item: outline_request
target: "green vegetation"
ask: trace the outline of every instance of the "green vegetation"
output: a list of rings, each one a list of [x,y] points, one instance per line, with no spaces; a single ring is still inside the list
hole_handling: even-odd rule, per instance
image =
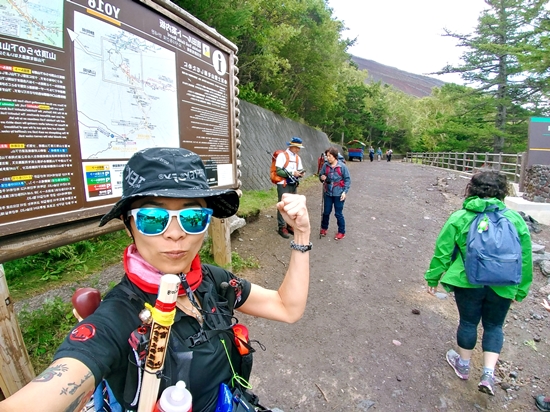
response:
[[[62,286],[66,284],[92,278],[94,274],[106,267],[121,261],[122,252],[130,242],[128,235],[123,231],[118,231],[91,239],[64,246],[23,258],[4,263],[4,268],[11,297],[16,301],[31,297],[50,289]]]
[[[43,306],[41,310],[30,312],[24,309],[18,315],[19,322],[25,344],[35,373],[39,373],[49,365],[57,348],[61,343],[69,331],[77,322],[72,313],[72,307],[71,303],[64,303],[60,298],[56,298],[52,301],[46,302]]]
[[[240,204],[238,212],[238,216],[247,219],[257,215],[260,211],[274,206],[277,199],[277,193],[275,185],[267,191],[244,191],[240,199]]]
[[[344,37],[346,26],[332,15],[332,10],[325,0],[249,0],[244,2],[233,0],[174,0],[178,5],[212,27],[238,46],[239,98],[320,129],[336,142],[344,133],[345,141],[356,139],[384,150],[391,147],[395,152],[416,151],[520,152],[527,148],[527,129],[529,117],[550,116],[547,100],[549,90],[550,46],[549,0],[491,0],[479,17],[477,26],[472,33],[458,34],[446,30],[446,35],[457,39],[459,47],[464,47],[463,64],[444,67],[438,73],[460,73],[469,87],[450,84],[433,91],[432,95],[421,99],[414,98],[380,83],[368,83],[366,71],[359,71],[346,51],[356,40]]]
[[[240,206],[237,215],[245,219],[251,218],[257,215],[260,211],[272,208],[274,209],[277,201],[277,192],[274,184],[268,191],[244,191],[240,200]],[[300,188],[306,188],[312,185],[318,185],[318,180],[316,176],[311,175],[300,182]]]
[[[526,115],[538,113],[537,104],[547,101],[548,91],[548,74],[543,74],[548,68],[548,62],[541,64],[541,40],[548,39],[548,11],[545,10],[548,0],[533,1],[529,0],[494,0],[486,2],[488,7],[479,17],[477,26],[473,33],[467,35],[455,33],[446,30],[446,35],[457,39],[459,46],[467,49],[462,57],[462,63],[457,67],[447,66],[440,73],[461,73],[461,78],[476,84],[475,90],[469,90],[469,94],[483,104],[477,107],[486,113],[488,107],[491,114],[484,119],[491,120],[494,127],[492,139],[494,153],[503,152],[505,140],[514,139],[513,123],[524,120]],[[544,55],[549,51],[546,44]],[[526,105],[531,108],[525,111]],[[544,70],[540,71],[542,65]]]

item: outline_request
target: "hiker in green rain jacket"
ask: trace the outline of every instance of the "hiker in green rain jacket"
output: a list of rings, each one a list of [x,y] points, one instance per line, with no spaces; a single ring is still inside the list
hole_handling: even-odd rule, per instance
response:
[[[446,355],[446,359],[460,379],[469,379],[470,359],[477,340],[477,327],[481,319],[483,327],[482,347],[483,351],[483,373],[477,389],[494,396],[494,371],[503,343],[503,325],[510,306],[513,300],[520,302],[527,296],[532,280],[532,250],[529,230],[522,216],[514,210],[507,210],[503,213],[517,229],[522,251],[522,277],[519,285],[505,286],[479,286],[470,284],[467,279],[462,256],[466,256],[466,240],[470,226],[479,212],[483,212],[488,205],[496,205],[500,211],[506,208],[504,201],[508,188],[505,175],[494,171],[484,171],[473,176],[466,189],[466,198],[461,209],[451,214],[436,240],[435,249],[429,268],[424,277],[428,285],[428,292],[434,295],[440,282],[447,292],[454,292],[455,299],[459,314],[460,320],[457,332],[458,351],[449,350]],[[455,245],[460,249],[460,253],[455,252]]]

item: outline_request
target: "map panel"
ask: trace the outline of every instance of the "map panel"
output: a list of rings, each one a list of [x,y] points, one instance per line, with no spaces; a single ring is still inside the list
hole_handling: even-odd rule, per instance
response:
[[[135,152],[148,147],[163,146],[179,147],[176,77],[176,58],[175,53],[117,27],[75,11],[74,32],[70,32],[74,47],[76,98],[78,111],[79,134],[82,159],[127,159]]]
[[[18,38],[61,48],[63,47],[63,8],[64,0],[48,0],[47,2],[42,0],[0,0],[0,34],[6,35]]]

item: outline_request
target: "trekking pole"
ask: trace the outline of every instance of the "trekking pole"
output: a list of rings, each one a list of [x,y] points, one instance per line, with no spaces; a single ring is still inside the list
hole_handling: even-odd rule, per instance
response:
[[[292,174],[284,167],[280,168],[284,171],[291,180],[293,184],[297,184],[299,183],[297,178]],[[270,151],[266,150],[266,151],[272,158],[272,159],[276,161],[276,159]]]
[[[152,312],[153,322],[151,328],[148,352],[145,359],[145,373],[142,380],[138,406],[138,412],[151,412],[157,401],[160,386],[161,374],[164,364],[165,356],[168,351],[168,340],[170,335],[171,325],[173,324],[176,311],[176,302],[178,295],[180,280],[178,276],[174,274],[164,274],[161,278],[156,302],[154,308],[151,308]]]
[[[324,183],[323,181],[321,188],[322,186],[321,201],[321,225],[319,233],[319,238],[320,240],[322,236],[321,233],[322,227],[322,223],[324,211]]]

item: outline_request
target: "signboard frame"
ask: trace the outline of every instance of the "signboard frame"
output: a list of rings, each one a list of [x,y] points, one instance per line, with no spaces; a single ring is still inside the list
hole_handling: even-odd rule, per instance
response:
[[[528,133],[527,167],[530,167],[536,164],[543,165],[550,165],[550,118],[532,117],[529,122]]]
[[[156,140],[151,146],[170,146],[185,147],[198,153],[204,159],[211,187],[238,189],[238,130],[236,46],[216,31],[170,1],[164,0],[55,0],[63,6],[63,52],[68,55],[60,65],[68,73],[65,80],[55,76],[55,58],[41,62],[25,60],[21,57],[0,55],[0,74],[4,74],[0,83],[0,164],[15,170],[0,170],[0,239],[33,232],[47,233],[47,228],[58,229],[65,225],[78,226],[80,222],[96,220],[110,209],[121,194],[121,181],[114,182],[114,173],[121,175],[123,166],[133,151],[149,146],[139,140]],[[177,101],[176,108],[170,105],[156,106],[157,120],[152,116],[146,120],[154,132],[122,136],[115,131],[129,125],[133,118],[111,118],[108,123],[95,120],[96,125],[89,127],[80,118],[85,109],[96,110],[85,94],[79,95],[77,89],[89,91],[78,80],[83,78],[99,88],[109,86],[119,99],[126,99],[126,91],[133,91],[136,102],[150,108],[158,101]],[[7,126],[22,118],[22,92],[29,93],[21,78],[37,83],[46,83],[50,89],[57,84],[62,92],[65,85],[67,106],[56,111],[47,106],[50,101],[62,101],[63,92],[44,97],[30,95],[31,104],[25,110],[41,113],[55,113],[54,122],[60,132],[52,146],[48,146],[49,138],[25,139],[37,125],[17,127],[28,135],[7,132]],[[113,64],[94,67],[87,58],[95,46],[105,54],[106,44],[126,48],[118,66]],[[0,40],[4,49],[8,43],[19,49],[45,50],[56,58],[55,47],[38,47],[36,41],[11,37],[0,32]],[[127,152],[118,157],[112,153],[101,160],[88,155],[108,137],[119,141],[112,146]],[[153,71],[144,62],[168,56],[174,60],[174,68],[163,72],[164,65]],[[62,166],[53,173],[40,173],[33,167],[42,161],[59,161]],[[155,131],[177,121],[177,135],[154,136]],[[19,160],[29,172],[15,171],[16,156],[28,156]],[[139,67],[142,62],[138,76],[122,69]],[[134,13],[124,22],[124,9],[133,9]],[[10,216],[1,214],[10,208],[20,208]],[[176,121],[163,112],[176,110]],[[147,22],[141,27],[131,26],[130,21]],[[150,55],[137,47],[151,46]],[[17,115],[11,112],[14,102],[19,107]],[[67,160],[55,160],[55,152]],[[136,6],[140,8],[139,19],[135,17]],[[141,90],[129,83],[137,80]],[[28,190],[24,197],[33,201],[20,199],[24,190]],[[151,97],[151,103],[138,100]],[[125,41],[124,45],[114,44],[121,39]],[[59,189],[60,184],[66,185],[66,190]],[[146,84],[151,77],[156,83]],[[176,96],[167,97],[174,89]],[[100,123],[109,124],[103,129]],[[159,92],[157,87],[167,87]],[[66,205],[60,200],[67,198]]]

